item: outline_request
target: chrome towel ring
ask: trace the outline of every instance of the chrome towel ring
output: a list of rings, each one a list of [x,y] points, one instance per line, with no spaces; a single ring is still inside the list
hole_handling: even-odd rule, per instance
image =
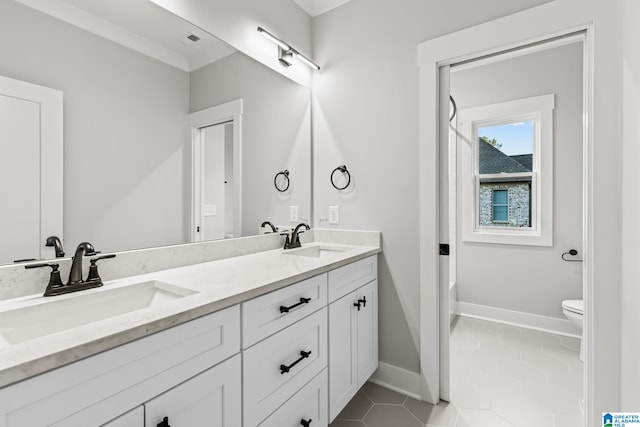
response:
[[[289,173],[288,169],[283,171],[279,172],[275,175],[274,180],[274,185],[276,189],[280,192],[285,192],[289,189],[290,183]],[[281,180],[280,185],[278,182],[278,177],[280,176],[284,177]]]
[[[347,169],[346,165],[343,165],[336,167],[332,172],[330,176],[331,182],[334,188],[338,190],[343,190],[347,188],[350,184],[351,178],[349,171]],[[347,175],[347,183],[342,187],[338,187],[335,182],[334,179],[334,174],[338,171]]]

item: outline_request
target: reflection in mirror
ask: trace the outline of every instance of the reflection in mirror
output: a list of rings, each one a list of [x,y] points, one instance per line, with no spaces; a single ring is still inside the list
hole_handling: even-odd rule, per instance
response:
[[[59,233],[68,254],[79,242],[89,241],[99,250],[107,252],[199,241],[194,235],[200,217],[209,224],[214,218],[225,224],[204,239],[256,234],[262,221],[269,220],[277,226],[289,225],[289,206],[298,206],[301,220],[310,220],[310,95],[308,90],[218,41],[212,36],[145,0],[70,0],[50,2],[47,14],[22,4],[22,0],[0,0],[0,49],[3,53],[0,75],[60,91],[64,100],[64,160],[63,233]],[[235,216],[230,210],[226,188],[220,199],[206,200],[199,215],[194,210],[194,149],[189,124],[189,114],[242,99],[243,107],[239,136],[241,143],[237,159],[226,159],[240,166],[224,173],[207,173],[207,179],[232,181],[230,174],[241,174],[237,206],[242,206],[241,216],[232,224],[226,220]],[[273,187],[273,171],[290,170],[291,188],[284,194]],[[37,258],[41,255],[16,251],[7,255],[0,264],[23,258]],[[14,243],[3,241],[3,247],[17,247]],[[40,235],[40,245],[44,246],[47,235]]]

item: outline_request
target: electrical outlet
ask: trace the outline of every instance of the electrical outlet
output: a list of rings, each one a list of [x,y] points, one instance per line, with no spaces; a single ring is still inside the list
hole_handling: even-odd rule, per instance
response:
[[[329,224],[334,225],[340,224],[339,223],[339,206],[329,206]]]
[[[299,222],[299,207],[297,206],[290,206],[290,222]]]

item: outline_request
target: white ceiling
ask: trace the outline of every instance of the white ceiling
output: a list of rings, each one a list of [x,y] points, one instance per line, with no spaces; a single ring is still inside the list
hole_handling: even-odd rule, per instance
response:
[[[292,0],[296,3],[312,17],[315,17],[324,13],[325,13],[346,3],[351,0]]]
[[[210,34],[198,28],[151,2],[143,0],[15,0],[21,3],[74,25],[150,56],[186,71],[191,71],[216,61],[234,52],[233,48]],[[183,41],[192,33],[201,39],[198,42],[186,45]]]

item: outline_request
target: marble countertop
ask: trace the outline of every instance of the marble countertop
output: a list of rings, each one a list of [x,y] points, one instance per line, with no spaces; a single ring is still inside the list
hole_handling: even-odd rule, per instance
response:
[[[381,252],[380,246],[361,246],[346,244],[344,252],[330,252],[319,258],[291,255],[288,251],[277,249],[223,259],[105,282],[104,287],[61,296],[53,298],[72,298],[76,295],[103,291],[133,284],[155,280],[188,289],[196,293],[157,306],[153,306],[15,344],[0,346],[0,388],[81,359],[231,306]],[[0,311],[43,302],[40,294],[0,302]],[[324,243],[314,242],[302,246],[316,246]],[[329,241],[330,246],[342,246]]]

